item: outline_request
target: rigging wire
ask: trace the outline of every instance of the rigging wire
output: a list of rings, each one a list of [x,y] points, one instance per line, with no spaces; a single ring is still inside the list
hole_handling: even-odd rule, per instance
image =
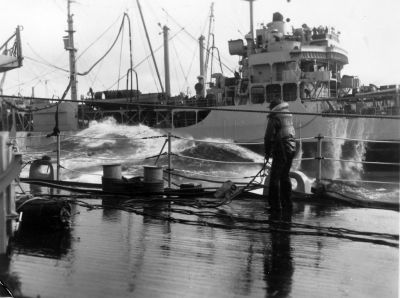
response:
[[[29,64],[24,66],[26,67],[24,68],[28,69],[28,73],[32,74],[33,77],[34,75],[34,80],[31,82],[34,82],[37,78],[36,84],[35,82],[33,86],[32,86],[33,88],[42,83],[43,83],[42,79],[40,77],[42,76],[38,75],[38,73],[32,68],[31,68]],[[4,78],[6,74],[6,72],[3,77],[3,81],[4,79]],[[1,81],[0,84],[1,86]]]
[[[69,73],[69,70],[62,67],[60,67],[51,63],[47,61],[36,52],[28,42],[27,44],[33,53],[42,60],[42,61],[35,59],[31,57],[25,56],[25,58],[34,62],[65,72]],[[117,36],[114,42],[108,51],[99,59],[95,62],[89,70],[83,73],[76,73],[79,75],[84,76],[88,74],[99,62],[105,58],[105,57],[111,50],[115,44],[123,28],[125,19],[125,15],[124,13],[122,22]],[[82,52],[77,58],[77,60],[101,38],[107,32],[111,29],[114,24],[118,21],[119,17],[102,33],[102,34],[83,51]],[[19,84],[18,85],[6,88],[7,89],[9,89],[15,87],[19,87],[19,86],[27,84],[35,80],[40,77],[40,76],[38,76],[33,79],[27,82]],[[49,74],[53,72],[49,72],[48,74]],[[44,74],[42,75],[41,76],[44,76]]]
[[[49,62],[36,52],[30,44],[31,43],[27,43],[27,45],[33,53],[35,55],[41,59],[43,61],[35,60],[34,58],[30,58],[25,56],[25,58],[27,58],[38,63],[41,63],[48,66],[49,67],[53,67],[53,68],[67,72],[69,72],[69,70],[65,69],[66,66],[62,67],[57,66]],[[61,54],[55,59],[58,60],[59,60],[60,57],[64,55],[62,54]]]
[[[148,62],[149,58],[151,58],[151,54],[148,54],[147,56],[143,58],[143,59],[133,66],[133,69],[135,69],[141,65],[145,62]],[[126,73],[123,77],[113,83],[107,90],[108,90],[114,87],[118,82],[126,77]],[[167,40],[171,41],[174,38],[181,32],[184,30],[182,28],[181,30],[177,32]],[[159,51],[159,50],[163,48],[163,45],[161,45],[155,49],[154,52],[155,53]],[[157,89],[158,91],[158,88]]]
[[[106,27],[105,31],[101,34],[90,44],[80,53],[76,59],[77,60],[79,60],[81,56],[85,54],[88,50],[108,32],[115,24],[119,19],[122,16],[118,16],[116,20],[107,28]]]
[[[143,60],[141,61],[146,62],[147,62],[149,71],[150,71],[151,77],[153,81],[153,83],[158,93],[160,91],[158,82],[157,84],[157,79],[154,72],[154,63],[152,64],[149,58],[153,58],[151,53]],[[145,34],[146,33],[140,30],[139,29],[139,33],[141,37],[141,40],[145,40],[146,39]],[[146,46],[144,42],[141,43],[141,44],[143,48],[143,51],[146,52]],[[140,21],[141,20],[137,19],[138,24],[137,24],[140,28]],[[132,69],[136,69],[138,65],[134,65]],[[164,48],[163,47],[163,45],[160,45],[158,49]],[[156,50],[152,52],[155,53],[157,52],[157,48]]]
[[[57,8],[63,13],[65,13],[65,9],[56,1],[58,0],[52,2],[55,3]]]
[[[144,62],[148,60],[151,56],[151,54],[148,55],[136,64],[135,63],[134,68],[136,68],[142,64]],[[181,30],[177,32],[168,39],[170,41],[174,38],[180,33],[184,30],[182,28]],[[154,50],[154,54],[155,53],[164,47],[163,46],[162,44]]]
[[[105,84],[99,77],[99,76],[102,71],[103,65],[104,67],[104,61],[106,60],[102,60],[97,68],[97,71],[94,73],[90,73],[86,76],[82,77],[84,78],[89,79],[91,83],[90,85],[93,87],[96,84],[94,83],[98,83],[105,88]],[[82,58],[83,60],[83,57]]]
[[[65,69],[66,68],[59,67],[55,65],[45,61],[40,61],[36,59],[26,56],[24,58],[40,64],[42,64],[49,67],[53,68],[57,70],[60,70],[64,72],[69,73],[69,70]]]
[[[37,80],[43,76],[45,76],[52,73],[56,72],[58,70],[52,70],[48,72],[41,75],[39,75],[36,77],[28,81],[25,81],[25,82],[10,86],[2,89],[7,90],[24,85],[26,85]]]
[[[142,22],[148,45],[148,46],[150,50],[153,62],[155,71],[157,75],[159,85],[161,89],[161,92],[164,93],[164,88],[163,83],[161,79],[159,71],[155,58],[152,46],[147,29],[145,21],[139,0],[136,0],[137,6],[139,10],[140,16]]]
[[[121,71],[122,57],[122,53],[124,37],[124,33],[122,33],[121,40],[120,50],[119,61],[118,75],[118,79],[122,78],[121,77]],[[119,91],[119,82],[117,88]]]
[[[189,87],[189,85],[190,85],[188,81],[188,77],[191,72],[192,67],[194,63],[196,57],[197,49],[194,49],[191,61],[189,65],[189,66],[188,70],[186,74],[184,74],[185,81]]]
[[[52,89],[53,96],[58,92],[55,87],[53,83],[55,83],[58,79],[62,78],[63,80],[64,81],[66,77],[64,73],[61,73],[63,74],[56,76],[58,75],[52,76],[52,78],[51,79],[47,78],[47,75],[38,75],[34,69],[30,67],[32,66],[30,65],[26,65],[34,75],[35,77],[39,78],[38,81],[33,87],[35,87],[39,84],[44,84],[45,86],[46,93],[46,97],[50,97],[49,96],[47,93],[49,88]]]
[[[184,91],[185,83],[188,88],[190,85],[188,81],[188,78],[191,72],[194,61],[196,57],[197,49],[198,48],[194,48],[193,50],[193,54],[186,74],[183,69],[183,67],[181,61],[181,59],[179,59],[179,54],[176,54],[178,59],[181,66],[182,71],[184,79],[184,81],[181,88],[179,89],[182,91]],[[188,49],[188,53],[191,48],[177,36],[176,38],[180,43],[180,44],[184,46]],[[178,53],[178,52],[174,43],[173,42],[173,46],[176,53]]]
[[[185,74],[184,71],[181,61],[181,59],[179,59],[179,55],[178,53],[174,42],[170,42],[172,43],[172,47],[173,47],[176,58],[179,62],[180,69],[184,78],[185,78]],[[178,77],[178,72],[175,67],[176,76]],[[185,79],[185,83],[188,84],[188,83],[187,79]]]
[[[164,10],[176,25],[180,28],[190,37],[197,43],[197,38],[195,37],[182,26],[163,8],[162,10]],[[235,71],[226,64],[227,63],[222,62],[222,65],[233,74],[234,72]],[[208,52],[210,50],[208,49],[204,49]]]
[[[125,20],[128,19],[129,21],[129,16],[125,13],[124,13],[122,21],[117,35],[109,49],[107,50],[105,54],[98,59],[88,70],[82,73],[78,72],[77,74],[83,76],[87,75],[92,69],[106,57],[113,48],[118,40],[119,37],[124,27]]]

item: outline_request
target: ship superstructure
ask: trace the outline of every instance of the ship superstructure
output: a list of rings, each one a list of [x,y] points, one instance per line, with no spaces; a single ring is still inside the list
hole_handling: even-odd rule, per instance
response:
[[[358,87],[358,80],[346,80],[342,83],[341,71],[344,65],[348,63],[347,52],[339,46],[339,33],[335,29],[321,26],[310,29],[305,23],[301,28],[289,29],[289,23],[284,21],[281,13],[277,12],[273,14],[273,21],[256,30],[255,39],[250,34],[246,35],[246,46],[242,39],[229,41],[229,51],[231,55],[241,55],[241,78],[238,85],[237,94],[241,97],[249,96],[252,103],[262,103],[265,98],[268,103],[275,97],[279,97],[287,101],[293,101],[299,98],[308,99],[336,97],[339,89],[344,87],[353,89]]]

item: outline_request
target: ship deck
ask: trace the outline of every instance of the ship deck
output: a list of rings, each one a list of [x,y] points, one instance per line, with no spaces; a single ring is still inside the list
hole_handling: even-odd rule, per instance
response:
[[[296,201],[292,215],[276,219],[270,218],[262,200],[246,198],[216,209],[196,209],[173,204],[147,208],[135,208],[136,213],[112,208],[97,208],[101,204],[99,200],[79,198],[82,203],[73,207],[71,230],[61,232],[33,232],[22,229],[20,241],[14,241],[9,258],[0,259],[0,277],[17,297],[244,297],[354,297],[398,297],[399,263],[398,237],[399,233],[399,213],[395,211],[349,207],[319,202]]]

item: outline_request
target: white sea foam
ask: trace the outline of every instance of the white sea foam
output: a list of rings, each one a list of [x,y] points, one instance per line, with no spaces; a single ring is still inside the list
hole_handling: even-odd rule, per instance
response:
[[[158,155],[166,140],[164,131],[141,125],[130,126],[119,124],[112,118],[108,118],[102,121],[93,121],[88,128],[77,133],[73,138],[75,146],[68,155],[63,157],[64,174],[77,181],[98,182],[101,171],[101,166],[105,164],[122,163],[126,169],[125,174],[136,173],[142,164],[154,164],[155,158],[146,160],[146,158]],[[229,164],[225,157],[233,158],[233,161],[244,161],[263,163],[263,157],[252,151],[235,144],[231,140],[206,138],[201,142],[191,139],[181,139],[172,137],[171,153],[193,156],[191,151],[199,154],[198,158],[214,160],[224,160],[228,163],[197,162],[189,159],[179,160],[175,157],[174,166],[181,166],[186,170],[198,173],[207,173],[212,176],[220,176],[219,180],[224,180],[224,177],[236,177],[241,178],[255,175],[262,166],[258,164],[251,164],[247,165]],[[165,166],[167,162],[166,156],[161,156],[159,162]],[[167,152],[167,145],[162,152]]]
[[[362,139],[365,133],[365,119],[360,119],[349,121],[349,119],[344,119],[339,118],[335,119],[330,119],[330,131],[329,135],[330,135],[337,139],[328,140],[327,148],[328,148],[327,156],[334,160],[327,164],[325,173],[325,178],[334,179],[338,179],[336,178],[359,180],[363,171],[363,166],[362,162],[365,154],[365,143],[360,141],[351,141],[346,144],[346,139],[350,134],[358,139]]]

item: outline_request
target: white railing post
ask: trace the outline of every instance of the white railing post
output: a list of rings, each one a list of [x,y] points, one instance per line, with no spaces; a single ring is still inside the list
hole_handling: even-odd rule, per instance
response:
[[[60,160],[60,156],[61,152],[60,154],[61,148],[60,138],[60,134],[58,131],[56,138],[57,136],[57,165],[56,178],[58,182],[60,179],[60,167],[61,169]]]
[[[324,137],[324,136],[320,134],[316,137],[317,139],[317,156],[318,157],[314,158],[318,160],[317,167],[317,175],[316,179],[317,183],[321,181],[322,177],[322,160],[324,159],[322,155],[322,140]]]
[[[171,188],[171,170],[172,166],[171,153],[171,134],[169,131],[168,136],[168,188]]]
[[[322,153],[322,140],[324,137],[320,134],[316,137],[317,139],[317,154],[316,158],[318,161],[317,165],[316,182],[319,183],[322,178],[322,158],[323,160]]]

